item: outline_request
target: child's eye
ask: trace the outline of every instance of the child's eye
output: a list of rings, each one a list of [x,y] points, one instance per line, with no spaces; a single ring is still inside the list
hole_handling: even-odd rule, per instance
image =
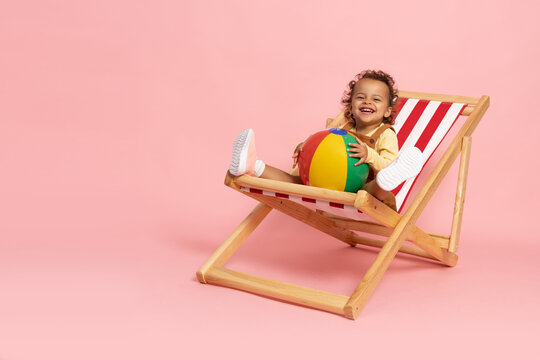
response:
[[[378,98],[374,99],[374,101],[378,102],[382,100],[379,99]]]

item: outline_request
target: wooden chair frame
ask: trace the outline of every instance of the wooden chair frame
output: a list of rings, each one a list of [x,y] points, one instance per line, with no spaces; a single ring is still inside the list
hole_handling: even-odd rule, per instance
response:
[[[456,265],[458,258],[457,254],[466,188],[472,133],[489,106],[489,96],[477,98],[401,91],[399,97],[461,103],[468,104],[461,115],[468,117],[421,189],[402,216],[363,190],[353,193],[342,192],[246,176],[233,177],[227,172],[225,184],[259,201],[257,206],[197,272],[199,282],[229,287],[265,296],[342,315],[355,320],[398,251],[404,253],[431,259],[451,267]],[[222,267],[273,208],[281,211],[352,246],[358,244],[380,248],[377,256],[350,297],[260,277],[227,269]],[[415,225],[418,218],[454,162],[461,153],[461,156],[451,232],[449,236],[425,232]],[[267,195],[241,191],[240,186],[350,205],[371,217],[378,222],[355,220],[318,210],[314,211],[291,200]],[[389,237],[384,241],[360,236],[355,231]],[[405,240],[412,242],[415,246],[403,245]]]

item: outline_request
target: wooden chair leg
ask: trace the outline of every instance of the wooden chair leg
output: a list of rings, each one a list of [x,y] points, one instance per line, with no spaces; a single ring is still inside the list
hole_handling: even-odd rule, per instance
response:
[[[356,319],[356,318],[371,295],[382,276],[389,266],[407,237],[412,225],[405,221],[399,223],[395,230],[381,250],[355,290],[344,307],[345,316],[351,319]]]
[[[459,243],[465,197],[471,148],[472,142],[472,138],[467,136],[463,138],[460,163],[456,196],[453,218],[450,239],[448,250],[453,253],[457,251]]]
[[[265,204],[259,203],[255,208],[227,239],[205,263],[197,272],[197,277],[200,283],[207,283],[205,276],[211,268],[223,266],[227,261],[242,244],[246,238],[250,235],[268,214],[273,209]]]

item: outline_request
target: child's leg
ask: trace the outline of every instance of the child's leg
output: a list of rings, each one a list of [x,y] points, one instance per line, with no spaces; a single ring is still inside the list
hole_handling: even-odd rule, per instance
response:
[[[300,176],[295,176],[277,168],[267,165],[266,165],[263,173],[262,173],[260,177],[262,178],[282,181],[287,182],[302,184],[302,182]]]
[[[395,211],[397,211],[396,201],[395,197],[393,193],[385,190],[380,187],[374,179],[364,185],[362,189],[369,193],[382,202],[391,208]]]
[[[252,129],[246,129],[239,134],[235,140],[233,146],[233,152],[229,168],[230,174],[237,176],[245,174],[275,180],[294,183],[302,183],[300,177],[291,175],[284,171],[265,164],[260,159],[258,161],[255,146],[255,137]]]

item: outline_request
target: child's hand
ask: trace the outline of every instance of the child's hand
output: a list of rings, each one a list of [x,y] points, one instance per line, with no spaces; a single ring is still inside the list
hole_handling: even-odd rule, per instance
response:
[[[357,138],[356,139],[358,143],[349,143],[350,148],[347,149],[348,152],[350,152],[349,157],[355,157],[360,158],[358,162],[353,165],[357,166],[365,162],[368,154],[367,145],[362,142]]]
[[[292,155],[293,161],[293,167],[297,165],[298,161],[298,156],[303,147],[305,143],[305,141],[300,143],[299,143],[295,149],[294,152],[293,157]]]

